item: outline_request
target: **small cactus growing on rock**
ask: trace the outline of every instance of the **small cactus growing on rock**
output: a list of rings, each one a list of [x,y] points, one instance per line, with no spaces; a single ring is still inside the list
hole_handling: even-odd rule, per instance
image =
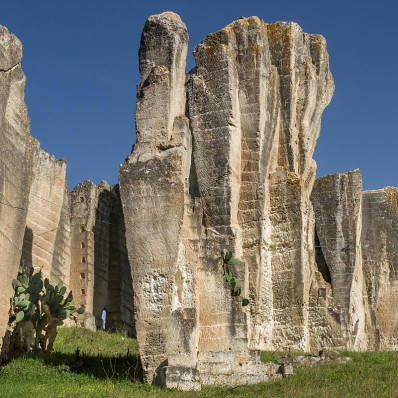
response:
[[[8,330],[12,332],[9,349],[11,358],[12,357],[24,352],[28,352],[32,350],[36,352],[41,351],[49,352],[53,349],[53,345],[57,334],[57,326],[62,326],[65,319],[74,319],[74,313],[83,314],[84,308],[77,309],[74,304],[72,292],[70,292],[64,297],[67,289],[61,280],[56,286],[52,285],[47,278],[43,281],[40,272],[33,274],[34,269],[20,265],[18,278],[13,280],[14,295],[10,301],[11,306]]]
[[[225,249],[221,250],[221,258],[223,262],[224,279],[224,283],[229,285],[231,292],[231,296],[236,297],[241,295],[242,289],[240,280],[238,277],[234,276],[231,268],[237,264],[238,260],[234,257],[232,252]],[[246,306],[250,303],[248,298],[242,298],[242,306]]]

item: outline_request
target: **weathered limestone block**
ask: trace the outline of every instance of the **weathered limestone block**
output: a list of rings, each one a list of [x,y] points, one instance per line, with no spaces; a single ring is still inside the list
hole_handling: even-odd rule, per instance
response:
[[[176,375],[184,375],[180,389],[198,388],[197,380],[205,384],[241,383],[267,380],[268,376],[257,352],[249,348],[294,348],[309,349],[308,310],[311,278],[315,279],[314,241],[313,237],[314,217],[310,197],[315,174],[315,163],[312,156],[319,133],[321,113],[333,94],[333,80],[329,71],[325,40],[319,35],[305,35],[296,24],[279,23],[268,25],[256,17],[240,19],[208,37],[197,46],[194,52],[197,66],[188,76],[188,113],[193,141],[185,117],[184,75],[187,34],[184,25],[174,13],[164,13],[149,18],[143,31],[140,50],[141,83],[138,87],[136,120],[137,140],[132,153],[120,170],[121,195],[125,214],[127,240],[134,285],[138,341],[148,381],[161,383],[165,375],[165,385],[176,386]],[[233,298],[223,282],[219,251],[226,246],[242,261],[235,268],[243,283],[243,295],[250,296],[251,306],[242,310],[240,299]]]
[[[330,281],[325,280],[325,274],[318,270],[313,273],[310,290],[309,310],[310,351],[317,352],[325,347],[343,349],[347,349],[346,336],[341,326],[341,308],[333,296]],[[315,245],[317,256],[317,267],[321,267],[324,262],[322,254],[319,250],[319,242],[315,241]]]
[[[198,239],[197,214],[201,215],[201,206],[190,196],[189,187],[191,160],[191,136],[185,114],[185,71],[188,36],[185,26],[177,14],[169,12],[149,17],[143,31],[139,53],[141,82],[138,87],[136,117],[137,142],[132,153],[120,170],[120,187],[126,226],[126,239],[133,278],[137,335],[140,348],[141,358],[148,382],[174,386],[175,381],[172,375],[178,368],[184,368],[183,374],[193,377],[182,382],[180,389],[198,389],[200,385],[197,380],[197,330],[198,308],[196,286],[197,243]],[[166,372],[165,365],[171,367]]]
[[[86,312],[78,317],[78,325],[89,329],[96,330],[96,320],[94,314],[94,269],[95,247],[94,236],[96,221],[96,210],[98,203],[98,190],[94,183],[90,181],[86,181],[78,184],[70,194],[71,212],[71,268],[70,287],[73,292],[75,302],[78,307],[83,306]]]
[[[322,111],[329,102],[334,89],[333,80],[329,70],[325,41],[321,36],[304,34],[299,26],[293,23],[266,24],[256,17],[239,19],[218,32],[208,36],[194,51],[197,67],[191,73],[188,84],[189,114],[194,140],[194,159],[199,193],[204,202],[205,224],[218,232],[206,240],[206,246],[213,239],[211,250],[214,254],[220,246],[227,245],[244,261],[247,273],[247,291],[252,301],[248,315],[249,345],[254,348],[286,348],[309,349],[308,308],[311,275],[315,272],[310,254],[313,247],[312,232],[314,218],[310,198],[316,166],[312,156],[319,133]]]
[[[397,312],[398,302],[398,188],[388,187],[380,190],[368,191],[363,192],[362,228],[362,245],[363,267],[371,315],[371,320],[375,340],[373,349],[382,350],[398,350],[398,316]]]
[[[89,180],[77,185],[71,193],[71,229],[72,233],[71,248],[71,268],[70,285],[77,305],[85,307],[85,313],[78,317],[78,325],[95,330],[103,327],[102,312],[106,310],[106,329],[112,329],[122,327],[127,330],[130,334],[134,334],[132,286],[131,278],[125,243],[123,215],[117,186],[111,187],[104,181],[97,186]]]
[[[2,258],[0,292],[0,333],[2,338],[8,320],[9,300],[13,293],[11,282],[17,275],[19,265],[21,260],[34,267],[36,271],[41,270],[44,276],[56,281],[62,279],[67,285],[69,281],[70,263],[69,206],[65,173],[66,165],[64,161],[59,161],[41,149],[38,141],[30,136],[30,124],[24,99],[25,76],[22,71],[20,63],[22,56],[22,46],[18,39],[5,28],[0,26],[0,180],[0,251]]]
[[[61,278],[66,285],[69,279],[70,266],[69,247],[68,241],[65,242],[66,246],[62,251],[62,243],[56,240],[58,234],[66,220],[61,220],[61,214],[69,211],[69,200],[65,198],[66,182],[66,162],[58,160],[40,148],[38,141],[32,138],[33,146],[31,170],[30,169],[32,182],[29,194],[29,202],[21,260],[26,264],[34,267],[35,272],[41,271],[43,278],[49,278],[52,283],[57,283]],[[58,270],[53,270],[54,254],[57,250],[61,251],[58,255]],[[53,276],[58,276],[57,280],[53,280]],[[68,231],[68,224],[64,224]],[[56,247],[56,243],[61,246]]]
[[[29,191],[31,183],[31,174],[32,144],[30,133],[30,124],[24,99],[25,76],[21,68],[20,62],[22,57],[22,43],[4,27],[0,26],[0,243],[1,263],[0,270],[2,276],[0,280],[0,348],[2,344],[2,339],[8,320],[9,300],[13,293],[11,282],[16,276],[20,260],[29,200]]]
[[[203,256],[208,264],[204,271],[205,285],[211,277],[211,288],[203,298],[207,305],[203,305],[201,349],[212,351],[228,349],[234,332],[229,330],[232,301],[222,284],[220,264],[213,270],[220,248],[227,247],[248,264],[250,277],[250,287],[260,285],[264,294],[260,297],[266,332],[271,330],[272,310],[271,278],[268,270],[264,270],[265,280],[260,279],[255,271],[256,261],[265,263],[267,255],[259,243],[264,242],[259,215],[264,205],[262,186],[267,171],[267,162],[272,143],[272,134],[265,142],[260,132],[266,128],[273,131],[278,98],[268,94],[277,90],[275,71],[270,65],[267,40],[264,36],[262,22],[256,18],[240,20],[209,36],[197,46],[194,52],[197,68],[190,74],[188,86],[189,113],[194,139],[194,159],[199,192],[205,207],[205,223],[207,239],[203,245]],[[243,340],[240,349],[247,349],[247,332],[240,333]],[[236,322],[246,328],[244,316],[237,316]],[[260,296],[251,290],[251,297]],[[242,312],[237,305],[233,311]],[[206,312],[214,315],[210,318],[205,316]],[[241,246],[245,239],[245,251]],[[270,118],[265,118],[265,112],[269,114]],[[257,307],[256,299],[253,304]]]
[[[234,39],[233,28],[230,26],[209,36],[196,47],[194,53],[197,66],[190,76],[188,85],[189,105],[189,113],[194,141],[194,159],[199,194],[204,204],[204,230],[201,235],[200,248],[201,262],[198,269],[198,288],[200,300],[200,330],[198,358],[202,384],[217,384],[234,383],[234,375],[244,383],[249,382],[254,373],[264,380],[268,377],[259,368],[256,356],[248,351],[247,323],[245,313],[241,306],[241,300],[232,297],[228,288],[223,285],[223,273],[219,259],[220,250],[225,247],[232,250],[238,258],[242,258],[242,232],[238,220],[240,188],[242,183],[241,146],[242,137],[238,92],[238,71],[235,64],[239,45]],[[243,177],[248,177],[247,191],[252,194],[256,192],[255,159],[253,159],[254,169]],[[246,282],[247,274],[244,263],[240,263],[237,268],[241,281]],[[248,201],[246,214],[252,214],[257,211],[251,207],[256,201]],[[249,239],[253,239],[257,226],[253,223],[252,230],[248,231]],[[256,136],[247,138],[248,145],[256,146]],[[253,92],[253,108],[260,107],[256,102],[256,92]],[[248,161],[250,162],[249,148],[244,148]],[[257,78],[246,71],[248,80]],[[244,284],[244,295],[248,291]],[[243,67],[241,73],[245,73]]]
[[[71,237],[70,214],[71,209],[70,204],[70,199],[69,190],[67,185],[65,182],[64,191],[64,196],[62,201],[62,205],[59,224],[56,233],[51,269],[50,279],[55,282],[63,279],[64,284],[69,287],[70,285],[70,275],[71,253]]]
[[[271,170],[269,195],[270,201],[271,238],[274,322],[272,339],[274,348],[310,349],[309,328],[309,314],[310,288],[317,280],[314,276],[313,239],[314,214],[310,200],[313,185],[315,178],[316,164],[312,157],[320,131],[321,117],[323,111],[330,101],[334,91],[333,79],[329,69],[329,60],[325,40],[322,36],[305,34],[297,24],[278,22],[267,26],[267,32],[270,45],[271,63],[277,67],[279,77],[280,117],[278,124],[277,143],[273,150],[278,154],[277,162]]]
[[[362,266],[361,243],[362,209],[362,179],[359,169],[351,172],[329,175],[316,180],[312,196],[312,202],[314,206],[316,222],[317,259],[318,269],[326,282],[330,283],[332,290],[332,295],[341,308],[341,325],[347,348],[358,350],[367,349],[368,339],[366,331],[366,323],[369,316]]]
[[[270,188],[269,192],[270,198],[270,204],[269,215],[272,227],[270,250],[272,254],[271,260],[273,291],[273,326],[272,345],[275,349],[288,348],[303,350],[309,350],[309,330],[308,317],[310,285],[312,262],[309,254],[313,243],[310,238],[313,224],[313,212],[307,197],[308,193],[302,179],[293,172],[288,172],[281,170],[271,174]]]

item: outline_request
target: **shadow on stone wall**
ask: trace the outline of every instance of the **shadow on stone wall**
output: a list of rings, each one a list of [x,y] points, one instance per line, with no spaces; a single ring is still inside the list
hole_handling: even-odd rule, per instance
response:
[[[25,230],[23,242],[22,252],[21,257],[21,261],[24,265],[33,266],[32,261],[32,257],[33,237],[33,230],[26,226]],[[15,277],[17,276],[16,274]]]
[[[128,258],[126,244],[124,219],[118,186],[117,185],[108,190],[104,190],[99,193],[94,232],[94,296],[93,309],[96,320],[97,330],[103,327],[102,312],[106,308],[106,330],[125,329],[130,336],[135,336],[134,317],[134,304],[132,280]]]

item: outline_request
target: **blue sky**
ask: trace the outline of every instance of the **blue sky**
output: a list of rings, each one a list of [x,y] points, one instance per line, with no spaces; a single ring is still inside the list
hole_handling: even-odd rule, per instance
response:
[[[268,22],[279,20],[294,21],[300,24],[306,33],[321,33],[327,39],[331,69],[335,79],[336,91],[331,103],[324,113],[321,135],[315,154],[319,176],[358,168],[362,171],[365,189],[376,189],[389,185],[398,186],[397,162],[398,134],[398,46],[398,1],[322,1],[289,0],[269,1],[184,1],[70,0],[66,1],[42,0],[1,0],[0,22],[20,38],[24,46],[23,68],[27,76],[26,99],[32,124],[32,134],[40,140],[43,148],[57,157],[68,160],[68,180],[70,188],[87,178],[97,183],[104,179],[113,184],[117,182],[118,167],[129,153],[135,140],[134,119],[136,85],[139,81],[137,55],[141,31],[148,15],[170,10],[178,13],[187,25],[190,37],[190,52],[206,35],[219,29],[239,17],[256,15]],[[193,56],[188,56],[188,70],[194,65]]]

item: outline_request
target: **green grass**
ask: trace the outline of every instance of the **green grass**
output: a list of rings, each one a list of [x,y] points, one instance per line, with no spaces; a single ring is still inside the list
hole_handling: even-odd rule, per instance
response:
[[[55,352],[59,352],[71,354],[75,354],[77,347],[82,352],[91,355],[96,355],[99,353],[104,356],[125,355],[127,354],[127,349],[129,349],[131,354],[138,354],[138,346],[135,339],[128,338],[125,332],[121,331],[113,333],[109,333],[102,331],[93,332],[89,330],[81,328],[60,328],[56,339],[54,348]]]
[[[305,353],[297,351],[262,351],[261,354],[261,361],[264,362],[275,362],[276,359],[286,356],[297,356],[306,355]]]
[[[94,333],[83,329],[61,329],[56,341],[55,350],[51,355],[30,356],[22,357],[10,362],[0,370],[0,397],[11,397],[28,395],[34,397],[46,396],[55,397],[186,397],[282,397],[296,398],[305,397],[352,398],[362,397],[387,398],[398,397],[398,352],[372,352],[362,353],[344,352],[343,355],[352,357],[353,361],[343,364],[326,364],[311,366],[306,366],[296,369],[293,377],[250,386],[241,386],[237,388],[218,388],[204,387],[201,392],[183,392],[172,390],[165,390],[140,383],[141,373],[136,341],[121,333],[110,334],[103,332]],[[272,360],[284,353],[262,353],[262,360]],[[77,346],[80,351],[79,359],[75,355]],[[129,347],[129,356],[125,355]]]

